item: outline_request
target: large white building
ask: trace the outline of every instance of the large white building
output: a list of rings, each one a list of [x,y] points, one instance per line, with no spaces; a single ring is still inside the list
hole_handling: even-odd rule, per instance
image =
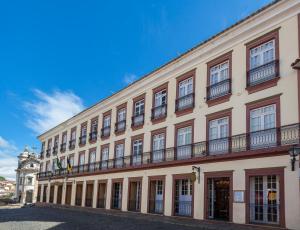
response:
[[[36,176],[39,170],[39,167],[40,163],[37,156],[34,152],[30,151],[28,147],[25,147],[24,151],[18,156],[18,167],[16,170],[16,196],[15,196],[20,203],[31,203],[36,202]]]

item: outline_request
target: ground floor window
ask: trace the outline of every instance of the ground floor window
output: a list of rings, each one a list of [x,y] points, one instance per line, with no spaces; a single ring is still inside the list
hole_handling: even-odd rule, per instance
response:
[[[163,213],[164,205],[164,182],[162,179],[158,179],[156,180],[152,180],[151,179],[149,189],[150,187],[149,196],[149,212],[152,213],[161,214]]]

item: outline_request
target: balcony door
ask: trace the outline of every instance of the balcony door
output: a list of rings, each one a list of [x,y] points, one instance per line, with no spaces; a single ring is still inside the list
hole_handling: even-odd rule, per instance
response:
[[[209,122],[209,153],[212,154],[217,154],[226,153],[228,152],[229,144],[228,138],[229,134],[229,119],[228,117],[224,117],[222,118],[213,120]]]
[[[116,146],[115,155],[115,167],[122,167],[124,162],[124,145],[122,142],[121,144],[117,144]]]
[[[84,171],[85,158],[85,154],[84,153],[80,153],[82,154],[79,154],[79,171],[82,172]]]
[[[180,82],[179,81],[178,90],[178,106],[177,104],[178,110],[182,110],[191,107],[193,103],[193,95],[192,97],[193,91],[193,77],[189,78]]]
[[[107,169],[108,167],[109,152],[109,148],[108,147],[104,147],[101,152],[101,168],[103,169]]]
[[[277,105],[274,104],[266,106],[260,108],[254,109],[250,111],[250,145],[251,149],[263,148],[276,146],[277,141],[276,122],[276,106]]]
[[[191,158],[192,150],[192,128],[193,127],[190,126],[186,127],[178,129],[177,134],[177,158],[178,160],[182,159],[186,159]]]
[[[163,161],[164,157],[165,147],[165,133],[160,133],[162,134],[157,134],[153,136],[152,151],[152,162],[159,162]]]
[[[90,154],[89,157],[89,171],[95,171],[96,154],[96,150],[94,150],[89,153]]]
[[[228,81],[229,77],[229,62],[228,60],[224,62],[214,66],[210,68],[210,83],[208,99],[213,99],[227,94],[229,92],[230,88],[230,82]]]
[[[143,140],[141,139],[137,139],[139,140],[135,140],[133,141],[132,152],[132,164],[134,165],[138,165],[142,163],[142,159],[143,145]]]

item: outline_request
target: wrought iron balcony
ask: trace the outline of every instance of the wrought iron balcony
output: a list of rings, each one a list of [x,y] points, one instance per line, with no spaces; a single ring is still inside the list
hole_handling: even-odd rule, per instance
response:
[[[101,138],[106,138],[110,136],[110,134],[111,126],[106,126],[108,127],[103,127],[101,130]]]
[[[255,86],[256,85],[275,79],[279,77],[279,61],[277,60],[275,60],[270,62],[252,69],[247,72],[247,87]]]
[[[163,104],[165,105],[162,105],[152,108],[152,112],[151,117],[152,120],[156,120],[158,119],[165,118],[167,115],[167,104]]]
[[[85,145],[86,143],[86,138],[87,140],[86,135],[83,135],[79,137],[79,145]]]
[[[60,146],[60,152],[65,152],[66,150],[66,143],[62,143]]]
[[[78,166],[73,166],[72,172],[69,173],[70,175],[87,174],[104,171],[126,170],[129,168],[138,168],[142,167],[146,169],[155,165],[160,165],[168,164],[172,162],[179,162],[184,161],[193,163],[210,158],[216,159],[225,155],[236,157],[238,152],[239,157],[243,156],[243,154],[250,154],[273,153],[277,151],[285,151],[295,144],[300,144],[300,123],[254,132],[241,134],[219,139],[204,141],[182,146],[178,146],[150,152],[144,152],[137,155],[129,155],[119,158],[100,161]],[[39,179],[43,179],[61,177],[68,175],[67,169],[63,169],[52,172],[40,172],[38,175]]]
[[[123,121],[119,121],[115,123],[115,131],[116,133],[125,131],[126,127],[126,120],[121,120]]]
[[[89,141],[91,142],[95,142],[97,140],[97,136],[98,132],[96,131],[89,133]]]
[[[180,111],[188,109],[194,108],[194,93],[192,93],[187,95],[186,95],[182,97],[176,99],[176,103],[175,108],[176,111]]]
[[[142,114],[136,114],[133,116],[132,117],[132,122],[131,126],[134,127],[140,126],[144,124],[144,113],[140,113]]]
[[[221,81],[215,84],[213,84],[207,87],[207,101],[211,100],[227,95],[231,93],[231,79],[228,79]]]
[[[71,150],[75,148],[75,146],[76,140],[74,139],[72,140],[70,140],[69,143],[69,149]]]

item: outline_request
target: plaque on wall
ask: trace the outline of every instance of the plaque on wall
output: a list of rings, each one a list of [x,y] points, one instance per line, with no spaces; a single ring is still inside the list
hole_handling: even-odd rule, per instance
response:
[[[246,202],[244,200],[244,191],[242,190],[237,190],[239,191],[234,191],[234,202],[237,203],[242,203]]]

